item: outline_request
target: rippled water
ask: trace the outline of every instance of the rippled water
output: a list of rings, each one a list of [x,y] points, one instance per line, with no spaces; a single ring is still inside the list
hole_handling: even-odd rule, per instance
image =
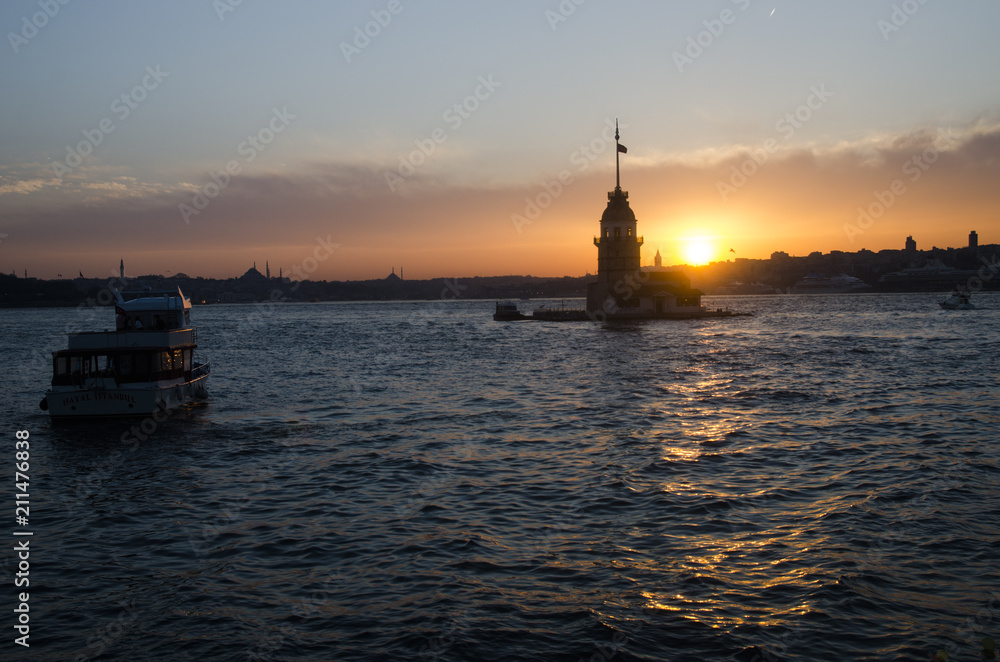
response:
[[[11,450],[14,429],[30,429],[32,462],[31,649],[2,644],[3,654],[38,660],[924,660],[944,648],[953,660],[977,660],[981,636],[1000,637],[1000,453],[997,448],[1000,297],[982,294],[977,311],[939,311],[940,295],[788,296],[708,300],[755,313],[754,318],[610,325],[587,323],[494,323],[491,301],[197,307],[202,352],[214,363],[210,401],[166,420],[55,425],[36,407],[49,379],[47,353],[65,345],[64,328],[74,309],[0,310],[4,338],[0,356],[14,383],[1,404]],[[0,598],[11,606],[16,593],[7,576]],[[14,570],[13,552],[4,553],[0,573]]]

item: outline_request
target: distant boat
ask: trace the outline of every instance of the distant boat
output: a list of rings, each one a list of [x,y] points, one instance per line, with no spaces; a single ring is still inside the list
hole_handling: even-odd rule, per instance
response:
[[[507,301],[508,302],[496,302],[496,306],[493,318],[496,321],[515,321],[529,319],[529,317],[521,313],[516,303]]]
[[[975,305],[970,302],[971,294],[966,291],[953,291],[947,300],[939,302],[941,308],[949,310],[970,310],[975,309]]]
[[[191,301],[178,288],[174,291],[116,293],[116,331],[69,333],[68,348],[53,352],[53,374],[51,385],[40,404],[54,418],[98,418],[118,416],[145,416],[172,409],[194,398],[207,398],[207,384],[210,368],[208,363],[196,361],[197,331],[190,323]]]
[[[831,277],[825,277],[815,273],[808,275],[796,283],[791,289],[791,293],[802,294],[829,294],[862,292],[870,289],[870,285],[855,277],[842,274]]]

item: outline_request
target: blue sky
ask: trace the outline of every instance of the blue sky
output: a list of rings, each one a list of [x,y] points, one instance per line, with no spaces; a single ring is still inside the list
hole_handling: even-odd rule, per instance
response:
[[[650,231],[668,256],[691,233],[743,241],[747,257],[765,257],[773,250],[858,250],[841,228],[852,210],[896,172],[872,170],[867,191],[819,168],[810,182],[820,196],[854,196],[840,223],[817,208],[818,230],[779,194],[782,170],[796,154],[821,162],[850,152],[859,164],[875,167],[897,146],[924,132],[947,128],[959,132],[953,162],[990,148],[1000,105],[1000,3],[993,0],[860,1],[721,0],[698,2],[360,1],[356,2],[191,0],[86,3],[15,0],[1,7],[0,113],[0,269],[54,277],[56,272],[98,270],[124,252],[142,273],[175,271],[221,276],[242,272],[253,260],[292,264],[308,255],[318,236],[334,238],[342,252],[316,272],[317,279],[384,276],[392,265],[410,264],[412,277],[490,273],[578,274],[594,268],[592,235],[615,164],[600,135],[607,121],[619,116],[628,155],[623,163],[623,186],[635,183],[632,200],[650,249]],[[967,231],[951,236],[901,203],[864,238],[871,249],[894,247],[911,232],[939,245],[959,245]],[[717,186],[734,157],[774,139],[781,149],[720,213]],[[546,184],[567,169],[575,179],[528,229],[511,222]],[[986,193],[966,213],[987,243],[1000,233],[998,200]],[[206,207],[185,219],[182,208],[234,160],[240,170]],[[602,149],[584,169],[577,150],[589,144]],[[78,164],[67,149],[99,137]],[[808,120],[778,128],[782,118],[797,111]],[[933,172],[942,191],[950,173],[940,164]],[[403,176],[399,187],[387,185],[386,173]],[[53,163],[73,165],[58,178]]]

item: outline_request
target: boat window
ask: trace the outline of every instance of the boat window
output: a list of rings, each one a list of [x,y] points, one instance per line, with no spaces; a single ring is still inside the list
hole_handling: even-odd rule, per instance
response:
[[[149,358],[147,354],[143,353],[134,355],[134,371],[136,375],[145,375],[149,370],[148,366],[149,362]]]
[[[56,363],[55,370],[57,375],[62,375],[67,373],[67,357],[56,357]]]
[[[184,371],[192,371],[192,350],[188,349],[183,351],[183,367]]]
[[[123,354],[118,357],[119,371],[120,375],[130,375],[132,372],[132,354]]]
[[[77,373],[81,372],[82,368],[81,361],[81,357],[75,356],[69,358],[69,371],[72,373]]]

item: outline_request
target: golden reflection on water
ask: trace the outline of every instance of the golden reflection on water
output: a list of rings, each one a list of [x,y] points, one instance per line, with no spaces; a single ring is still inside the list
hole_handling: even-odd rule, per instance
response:
[[[769,590],[794,589],[801,594],[803,587],[817,587],[830,578],[807,562],[814,547],[821,542],[807,534],[808,522],[837,507],[835,498],[813,503],[796,504],[781,500],[785,516],[783,523],[770,522],[768,500],[782,486],[774,483],[749,487],[744,476],[719,475],[710,485],[684,474],[680,465],[699,462],[711,456],[752,453],[753,446],[731,447],[726,443],[732,434],[751,427],[746,413],[723,412],[704,401],[705,394],[726,381],[708,377],[684,386],[689,395],[687,408],[664,424],[659,455],[662,461],[677,464],[683,473],[657,486],[663,493],[686,498],[699,497],[710,507],[719,502],[747,501],[743,506],[730,510],[725,507],[707,516],[713,520],[706,528],[685,526],[674,538],[681,554],[657,565],[661,573],[665,564],[681,591],[658,591],[647,588],[641,594],[647,608],[661,610],[714,629],[729,630],[744,626],[769,627],[787,624],[814,609],[807,600],[775,610],[762,602],[761,594]],[[743,525],[756,522],[764,526],[746,529]],[[726,527],[725,520],[742,526]]]
[[[669,461],[697,461],[704,455],[717,454],[718,450],[715,446],[727,440],[728,436],[748,427],[748,423],[737,418],[728,419],[710,418],[696,414],[680,420],[681,433],[679,437],[675,431],[668,438],[665,432],[662,459]],[[676,421],[671,421],[670,426],[676,425]],[[742,447],[741,452],[748,450]],[[684,443],[677,443],[682,439]]]

